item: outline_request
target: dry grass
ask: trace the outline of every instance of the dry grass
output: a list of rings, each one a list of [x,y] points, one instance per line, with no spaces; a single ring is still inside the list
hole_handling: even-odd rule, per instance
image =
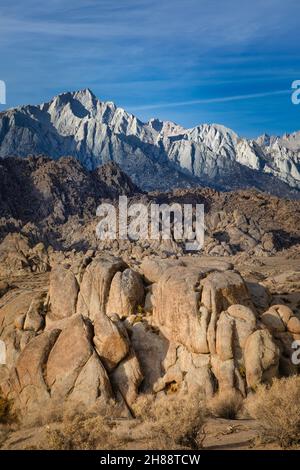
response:
[[[291,447],[300,443],[300,376],[294,376],[286,378],[275,379],[270,387],[263,386],[259,386],[255,394],[247,400],[247,408],[251,416],[259,421],[261,428],[261,437],[264,441],[275,442],[283,448]]]
[[[233,391],[227,391],[218,394],[208,401],[208,408],[214,416],[221,418],[228,419],[236,419],[240,414],[243,408],[243,399],[241,395],[237,392]]]

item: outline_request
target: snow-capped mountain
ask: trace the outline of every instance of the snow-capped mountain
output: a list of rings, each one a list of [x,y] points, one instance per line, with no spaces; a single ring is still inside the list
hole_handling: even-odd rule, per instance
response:
[[[300,191],[300,132],[280,137],[262,136],[255,140],[242,139],[233,131],[223,126],[214,124],[203,124],[188,130],[172,122],[153,119],[146,123],[111,102],[100,102],[89,89],[79,91],[60,94],[49,102],[36,106],[23,106],[0,113],[0,157],[15,156],[27,156],[31,154],[43,154],[56,158],[67,155],[75,156],[88,169],[93,169],[109,161],[116,161],[132,178],[135,183],[146,190],[205,184],[225,189],[252,186],[282,195]]]

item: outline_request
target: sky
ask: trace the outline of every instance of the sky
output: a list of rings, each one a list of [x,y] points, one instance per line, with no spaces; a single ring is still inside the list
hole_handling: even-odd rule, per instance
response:
[[[300,129],[300,107],[291,103],[291,82],[300,79],[300,0],[82,0],[41,2],[36,0],[0,0],[0,80],[5,80],[7,91],[6,105],[0,105],[0,110],[24,104],[36,104],[47,101],[58,93],[89,88],[102,100],[112,101],[145,121],[153,117],[174,121],[186,127],[191,127],[204,123],[219,123],[231,128],[243,136],[255,137],[265,132],[278,135]]]

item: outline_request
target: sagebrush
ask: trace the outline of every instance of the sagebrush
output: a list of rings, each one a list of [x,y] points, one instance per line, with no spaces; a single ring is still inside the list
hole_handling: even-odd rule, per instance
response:
[[[236,419],[240,414],[243,408],[243,399],[239,392],[233,391],[225,391],[218,394],[211,399],[208,403],[208,407],[211,412],[214,416],[226,419]]]
[[[203,401],[198,398],[189,396],[185,398],[171,397],[170,396],[160,400],[146,399],[142,397],[140,402],[138,401],[135,407],[135,411],[143,421],[144,425],[144,431],[147,437],[149,444],[152,448],[167,449],[185,448],[192,449],[197,449],[201,448],[204,435],[203,430],[206,413]]]
[[[288,378],[274,379],[270,387],[260,385],[257,389],[255,394],[247,400],[247,408],[251,416],[259,421],[261,428],[261,439],[275,442],[283,448],[287,448],[300,444],[300,376],[293,376]]]

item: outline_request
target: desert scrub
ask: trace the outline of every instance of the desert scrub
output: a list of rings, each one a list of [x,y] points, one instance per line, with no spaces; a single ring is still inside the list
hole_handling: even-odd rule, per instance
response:
[[[135,418],[129,419],[125,422],[119,419],[100,416],[89,418],[82,416],[75,418],[47,431],[47,442],[40,448],[63,450],[91,450],[95,449],[114,450],[125,448],[130,442],[135,441],[144,449],[197,449],[201,448],[203,437],[203,429],[205,414],[201,405],[198,400],[184,398],[174,399],[167,396],[163,399],[154,401],[152,396],[141,397],[134,408]]]
[[[198,449],[202,447],[203,433],[206,412],[202,401],[194,397],[171,396],[167,396],[158,400],[153,400],[150,396],[149,399],[141,397],[134,410],[137,416],[143,423],[143,432],[148,443],[148,448],[156,448],[161,450],[182,448],[189,449]]]
[[[80,416],[70,421],[65,421],[58,429],[49,429],[47,432],[47,445],[42,447],[52,450],[97,450],[101,449],[106,450],[112,450],[120,448],[121,444],[114,432],[114,425],[106,418],[99,416],[92,418],[85,418],[84,416]]]
[[[300,443],[300,376],[293,376],[288,378],[274,379],[272,385],[268,387],[262,385],[258,386],[256,393],[247,399],[247,408],[251,416],[259,421],[261,428],[260,436],[263,441],[275,442],[283,448],[291,447]]]
[[[229,419],[236,419],[242,411],[243,405],[243,399],[241,395],[236,391],[232,391],[228,391],[220,392],[208,401],[207,405],[210,412],[215,416],[220,418]]]
[[[71,410],[65,411],[61,422],[57,427],[49,426],[47,430],[47,435],[46,442],[42,442],[41,448],[53,450],[97,450],[101,449],[106,450],[113,449],[117,449],[121,447],[122,443],[117,434],[117,428],[116,424],[122,415],[122,409],[119,404],[112,400],[108,401],[110,402],[101,405],[97,410],[97,414],[93,413],[85,413],[77,408],[77,410]]]

